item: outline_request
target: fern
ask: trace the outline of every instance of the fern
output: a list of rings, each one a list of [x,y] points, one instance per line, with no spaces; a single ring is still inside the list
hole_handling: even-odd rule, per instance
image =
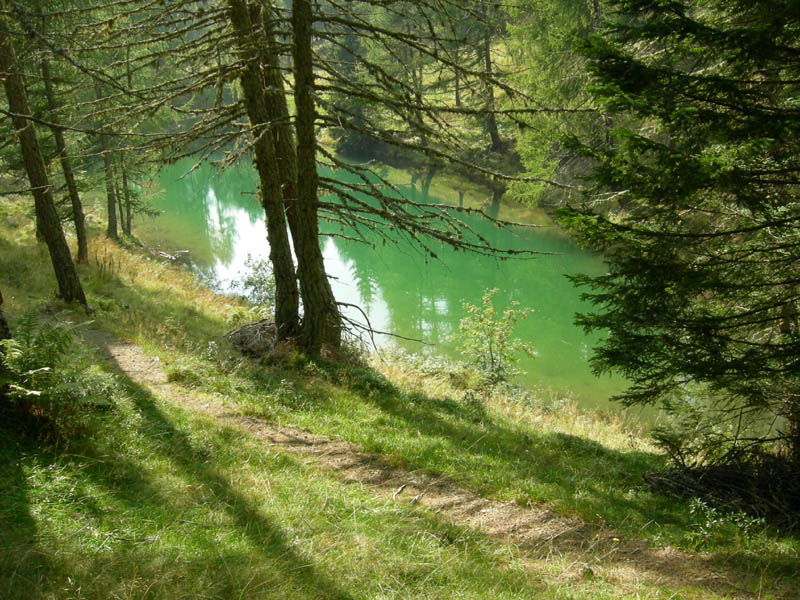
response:
[[[87,402],[87,391],[98,388],[90,379],[69,366],[76,325],[60,320],[64,313],[41,320],[34,311],[28,311],[18,321],[12,338],[0,341],[0,397],[5,398],[4,408],[35,422],[39,433],[62,435],[72,435],[80,428],[89,404],[101,404],[97,402]]]

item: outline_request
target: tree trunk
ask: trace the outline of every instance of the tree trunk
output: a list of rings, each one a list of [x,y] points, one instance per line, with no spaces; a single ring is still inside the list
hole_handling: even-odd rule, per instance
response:
[[[324,343],[337,349],[341,344],[341,317],[325,271],[318,236],[317,206],[318,178],[316,167],[315,107],[314,100],[314,79],[311,44],[313,19],[310,0],[292,0],[292,21],[297,143],[297,207],[298,219],[302,226],[295,241],[295,250],[298,258],[300,285],[304,309],[302,340],[303,348],[312,355],[318,354]]]
[[[6,320],[2,307],[3,301],[2,292],[0,292],[0,341],[11,338],[12,337],[10,328]],[[7,387],[0,382],[0,401],[4,400],[7,392]],[[0,375],[4,375],[5,368],[2,362],[0,362]],[[0,352],[2,352],[1,348]]]
[[[285,212],[293,240],[297,239],[300,225],[297,218],[296,202],[297,158],[294,134],[287,104],[284,85],[279,62],[279,51],[272,23],[272,15],[264,15],[263,11],[259,11],[257,17],[265,38],[265,43],[259,44],[261,64],[264,68],[265,86],[265,106],[272,124],[273,138],[276,154]]]
[[[491,141],[490,149],[496,152],[502,150],[502,142],[499,135],[495,110],[495,105],[494,88],[491,81],[493,74],[493,68],[491,56],[491,37],[488,22],[487,8],[484,5],[484,28],[481,49],[484,66],[484,82],[486,106],[486,110],[485,125]]]
[[[455,107],[460,108],[461,106],[461,92],[460,73],[458,69],[455,69],[454,74],[454,99]]]
[[[797,470],[800,471],[800,405],[795,398],[787,408],[787,414],[786,414],[787,428],[788,456],[790,461]]]
[[[491,186],[492,190],[492,200],[490,205],[486,211],[485,211],[488,216],[492,218],[497,219],[499,215],[500,201],[506,190],[506,186],[495,184]]]
[[[57,153],[59,157],[72,208],[73,222],[75,228],[78,248],[77,259],[79,263],[88,263],[88,246],[85,225],[85,217],[73,172],[70,157],[67,151],[63,131],[57,126],[51,127],[54,138]],[[55,115],[57,108],[53,83],[48,60],[42,57],[40,66],[45,88],[48,109],[53,116],[51,120],[55,122]]]
[[[428,166],[427,170],[423,179],[422,186],[421,190],[424,198],[427,199],[429,198],[429,192],[433,179],[435,175],[442,167],[440,163],[431,162]]]
[[[100,140],[104,167],[106,192],[107,196],[107,236],[115,241],[118,237],[118,227],[116,211],[116,199],[114,187],[113,168],[112,161],[111,148],[107,134],[100,132]],[[102,99],[102,92],[99,83],[95,82],[95,95],[97,100]]]
[[[11,333],[10,328],[7,322],[4,314],[2,308],[3,300],[2,293],[0,290],[0,340],[7,339],[11,337]]]
[[[255,165],[259,176],[261,201],[266,215],[267,236],[270,248],[270,258],[276,285],[275,319],[278,339],[294,337],[299,333],[299,297],[295,272],[286,225],[280,174],[264,89],[258,43],[249,10],[244,0],[228,0],[230,20],[234,30],[239,53],[246,65],[239,76],[244,94],[244,101],[250,122],[255,129],[254,138]]]
[[[119,181],[119,177],[114,178],[114,183],[115,197],[117,200],[116,204],[117,204],[119,219],[119,225],[124,233],[126,229],[124,209],[123,202],[123,195],[120,188]]]
[[[131,193],[128,179],[124,153],[120,153],[120,165],[125,213],[124,222],[124,231],[128,236],[132,235],[132,204]]]
[[[31,114],[23,81],[9,35],[4,16],[0,15],[0,70],[4,76],[3,83],[7,97],[10,112],[16,115],[12,118],[13,126],[17,133],[23,160],[34,198],[38,230],[42,233],[50,255],[58,284],[59,296],[66,302],[78,301],[85,306],[86,300],[61,226],[61,222],[54,203],[44,163],[32,123],[26,116]]]

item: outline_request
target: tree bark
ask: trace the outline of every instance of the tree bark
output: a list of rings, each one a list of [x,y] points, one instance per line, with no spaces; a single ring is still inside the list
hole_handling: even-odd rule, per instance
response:
[[[488,8],[483,4],[483,15],[484,19],[483,28],[483,37],[481,47],[481,52],[484,65],[484,88],[486,104],[486,115],[485,120],[486,128],[490,138],[491,143],[490,150],[497,152],[503,149],[502,141],[499,135],[495,110],[495,105],[494,88],[491,81],[493,74],[493,68],[491,56],[491,38],[489,26]]]
[[[302,343],[304,350],[313,355],[318,354],[324,344],[337,348],[341,345],[341,317],[325,271],[319,240],[317,213],[318,176],[316,169],[316,155],[314,79],[311,42],[313,17],[310,0],[292,0],[292,17],[297,145],[297,207],[298,219],[302,226],[295,241],[295,251],[298,257],[300,285],[304,309]]]
[[[296,203],[297,193],[296,189],[297,169],[297,161],[295,139],[287,104],[285,90],[279,62],[279,51],[272,22],[272,16],[258,9],[253,22],[261,27],[266,42],[258,44],[264,77],[265,105],[272,125],[273,139],[276,154],[285,212],[293,240],[297,238],[300,225],[297,218]]]
[[[7,339],[11,337],[11,333],[10,328],[8,324],[2,309],[3,299],[2,293],[0,290],[0,340]]]
[[[3,299],[1,291],[0,293],[0,341],[11,338],[12,337],[10,329],[2,309]],[[4,400],[7,392],[7,387],[0,382],[0,401]],[[5,368],[1,362],[0,365],[0,375],[4,375]]]
[[[132,201],[128,178],[124,152],[120,152],[120,167],[122,182],[123,198],[125,211],[123,230],[128,236],[132,235]]]
[[[123,232],[125,232],[126,227],[124,210],[123,203],[123,195],[121,191],[119,180],[121,178],[117,177],[114,180],[114,185],[115,197],[117,200],[118,217],[119,217],[118,221],[119,225]]]
[[[77,257],[78,263],[88,263],[88,246],[85,225],[85,218],[80,197],[75,180],[70,157],[67,151],[62,129],[56,126],[51,128],[71,204],[72,212],[78,247]],[[48,60],[42,57],[40,65],[48,107],[51,115],[55,115],[57,106],[54,88]],[[50,119],[55,123],[55,118]]]
[[[261,201],[266,217],[267,235],[270,248],[270,258],[276,285],[275,320],[278,339],[283,339],[296,336],[299,332],[299,295],[289,239],[287,232],[280,173],[263,82],[262,67],[253,22],[245,0],[228,0],[229,15],[235,34],[239,55],[246,64],[239,77],[244,94],[244,101],[250,122],[254,129],[254,148],[256,169],[259,176]]]
[[[118,239],[118,224],[116,210],[116,197],[114,187],[113,169],[111,149],[107,134],[103,133],[101,128],[101,132],[99,136],[101,147],[104,166],[106,194],[107,194],[107,236],[114,240]],[[95,95],[97,100],[102,99],[102,91],[98,82],[95,82]]]
[[[442,168],[441,164],[435,162],[431,162],[428,166],[425,175],[423,179],[422,186],[421,190],[424,198],[427,199],[429,198],[429,191],[434,177],[437,172]]]
[[[460,108],[461,106],[461,94],[460,73],[458,69],[455,69],[454,74],[454,99],[455,107]]]
[[[14,115],[12,121],[18,137],[23,160],[34,198],[38,229],[41,233],[48,248],[58,284],[59,296],[66,302],[78,301],[86,307],[86,300],[61,226],[61,222],[53,200],[51,187],[47,175],[45,166],[32,123],[26,116],[31,115],[24,84],[4,16],[0,15],[0,71],[4,75],[3,83],[10,111]]]
[[[788,448],[788,459],[798,472],[800,472],[800,401],[796,395],[791,395],[784,400],[784,416],[786,420],[786,441]]]

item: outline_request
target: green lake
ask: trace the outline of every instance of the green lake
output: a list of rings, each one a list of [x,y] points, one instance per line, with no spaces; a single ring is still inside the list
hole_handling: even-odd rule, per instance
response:
[[[361,306],[375,329],[425,341],[427,345],[377,335],[378,346],[401,345],[409,350],[458,357],[456,345],[451,339],[463,315],[462,301],[478,304],[486,289],[499,288],[495,298],[498,311],[513,300],[536,311],[527,319],[518,323],[515,333],[535,346],[536,359],[523,358],[520,365],[527,373],[518,382],[543,392],[546,398],[574,397],[582,406],[608,408],[608,397],[623,388],[620,378],[593,377],[587,360],[597,337],[588,337],[573,324],[574,312],[588,308],[565,275],[579,272],[598,273],[604,268],[600,258],[580,248],[556,227],[501,229],[475,216],[464,219],[497,247],[534,250],[550,254],[528,259],[500,260],[437,247],[437,260],[407,242],[383,245],[375,232],[360,232],[368,243],[359,243],[334,234],[355,235],[323,220],[320,225],[325,236],[321,241],[327,268],[337,300]],[[204,163],[186,175],[193,163],[184,161],[161,171],[161,189],[152,203],[162,214],[139,225],[137,233],[145,244],[170,252],[188,250],[193,267],[218,290],[229,291],[232,281],[242,278],[248,256],[266,258],[268,253],[263,212],[255,195],[256,177],[249,163],[219,173],[215,167]],[[492,205],[491,198],[476,188],[461,194],[465,206],[479,207],[503,219],[529,223],[543,217],[535,211],[505,203]],[[390,175],[404,193],[416,201],[459,203],[459,193],[434,182],[429,197],[411,184],[412,176],[394,171]],[[359,319],[357,311],[349,311],[348,316]]]

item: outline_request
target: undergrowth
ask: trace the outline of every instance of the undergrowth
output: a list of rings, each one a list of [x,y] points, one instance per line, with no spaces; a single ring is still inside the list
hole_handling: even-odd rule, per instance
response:
[[[617,415],[581,411],[567,398],[543,400],[534,393],[504,384],[493,384],[465,365],[428,357],[394,354],[346,364],[315,362],[293,352],[275,361],[242,358],[231,350],[223,336],[249,308],[239,300],[218,297],[196,283],[190,274],[95,236],[90,253],[94,260],[78,268],[95,312],[91,326],[136,343],[158,360],[168,379],[191,401],[219,404],[226,413],[274,427],[288,426],[350,442],[393,466],[448,479],[477,494],[581,519],[588,532],[585,545],[565,550],[551,542],[538,546],[492,537],[448,521],[441,515],[374,494],[367,486],[346,484],[334,473],[292,457],[239,429],[181,407],[182,399],[134,382],[77,340],[54,367],[84,378],[71,387],[109,404],[88,411],[83,433],[66,445],[45,446],[7,421],[0,422],[0,597],[5,598],[523,598],[654,598],[789,597],[800,585],[798,540],[779,534],[756,518],[650,490],[643,475],[664,465],[664,459],[636,427]],[[28,225],[9,226],[0,219],[0,283],[14,330],[27,318],[34,328],[44,310],[57,314],[65,307],[53,298],[54,282]],[[670,548],[661,552],[664,561],[637,565],[638,555],[602,556],[591,549],[599,536],[645,539],[654,547],[678,546],[697,553],[695,562],[718,576],[697,583],[669,570]],[[42,391],[40,382],[29,382],[20,388]],[[35,321],[24,315],[32,305]]]
[[[90,357],[76,346],[74,339],[75,325],[66,321],[67,312],[44,317],[29,309],[20,319],[12,323],[13,337],[0,341],[0,418],[15,423],[20,427],[49,442],[64,443],[82,434],[87,427],[93,410],[110,407],[109,395],[112,382],[92,368]]]

